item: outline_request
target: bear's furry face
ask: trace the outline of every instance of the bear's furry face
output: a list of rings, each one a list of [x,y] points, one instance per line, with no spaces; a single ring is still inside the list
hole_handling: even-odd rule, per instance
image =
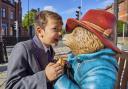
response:
[[[91,53],[103,48],[104,46],[99,39],[99,38],[92,33],[87,30],[84,28],[80,27],[76,27],[71,33],[67,34],[64,35],[63,39],[63,43],[70,48],[73,53],[77,55],[78,54],[80,54]]]

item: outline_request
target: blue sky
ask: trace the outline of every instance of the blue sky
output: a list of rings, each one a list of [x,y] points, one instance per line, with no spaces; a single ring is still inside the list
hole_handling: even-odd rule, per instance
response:
[[[81,5],[81,1],[82,1],[82,10],[81,8],[83,15],[87,10],[95,8],[104,8],[114,2],[114,0],[33,0],[29,0],[29,9],[30,11],[33,7],[35,9],[40,8],[40,10],[45,10],[43,9],[47,10],[51,10],[54,11],[58,13],[62,16],[64,22],[65,22],[67,18],[76,18],[75,13],[75,12],[77,9],[77,7]],[[21,0],[22,2],[22,9],[23,17],[24,15],[28,10],[28,0]]]

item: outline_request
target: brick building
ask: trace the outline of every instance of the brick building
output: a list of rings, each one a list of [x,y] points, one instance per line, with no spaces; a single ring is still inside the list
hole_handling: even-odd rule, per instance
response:
[[[118,20],[125,22],[126,33],[127,31],[128,33],[128,0],[119,0],[118,7]],[[112,8],[114,8],[114,4],[112,4],[112,5],[107,7],[106,10],[110,12],[114,13],[114,9]]]
[[[118,19],[125,22],[128,22],[128,0],[120,0],[119,4],[117,5],[119,6],[118,9],[118,17],[119,15]],[[113,13],[114,11],[113,10],[114,4],[112,5],[107,7],[106,10]]]
[[[4,36],[15,36],[16,34],[16,30],[14,28],[14,22],[17,21],[18,23],[18,28],[20,29],[22,21],[22,11],[21,4],[21,0],[0,0],[0,34]]]

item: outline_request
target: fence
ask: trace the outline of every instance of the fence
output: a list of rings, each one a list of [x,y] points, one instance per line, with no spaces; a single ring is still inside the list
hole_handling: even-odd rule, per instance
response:
[[[17,42],[17,38],[16,37],[12,37],[6,36],[8,37],[2,37],[2,42],[0,42],[0,63],[4,63],[8,61],[8,57],[6,47],[8,46],[12,46],[16,44]],[[28,40],[30,38],[28,37],[19,37],[18,40],[18,42]]]
[[[8,37],[2,37],[3,41],[6,46],[15,45],[17,42],[17,38],[16,37],[12,37],[6,36]],[[18,37],[18,42],[28,40],[30,38],[28,37]]]

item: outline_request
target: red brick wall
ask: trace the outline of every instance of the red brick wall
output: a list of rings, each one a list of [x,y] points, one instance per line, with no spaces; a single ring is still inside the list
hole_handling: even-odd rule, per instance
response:
[[[119,20],[121,20],[125,22],[128,21],[128,10],[127,12],[128,6],[128,0],[125,0],[125,1],[119,4]]]
[[[123,1],[118,4],[119,10],[118,15],[118,19],[122,21],[127,22],[128,20],[128,0],[125,0]],[[106,8],[106,10],[112,13],[114,12],[113,9],[113,5],[111,6]]]

